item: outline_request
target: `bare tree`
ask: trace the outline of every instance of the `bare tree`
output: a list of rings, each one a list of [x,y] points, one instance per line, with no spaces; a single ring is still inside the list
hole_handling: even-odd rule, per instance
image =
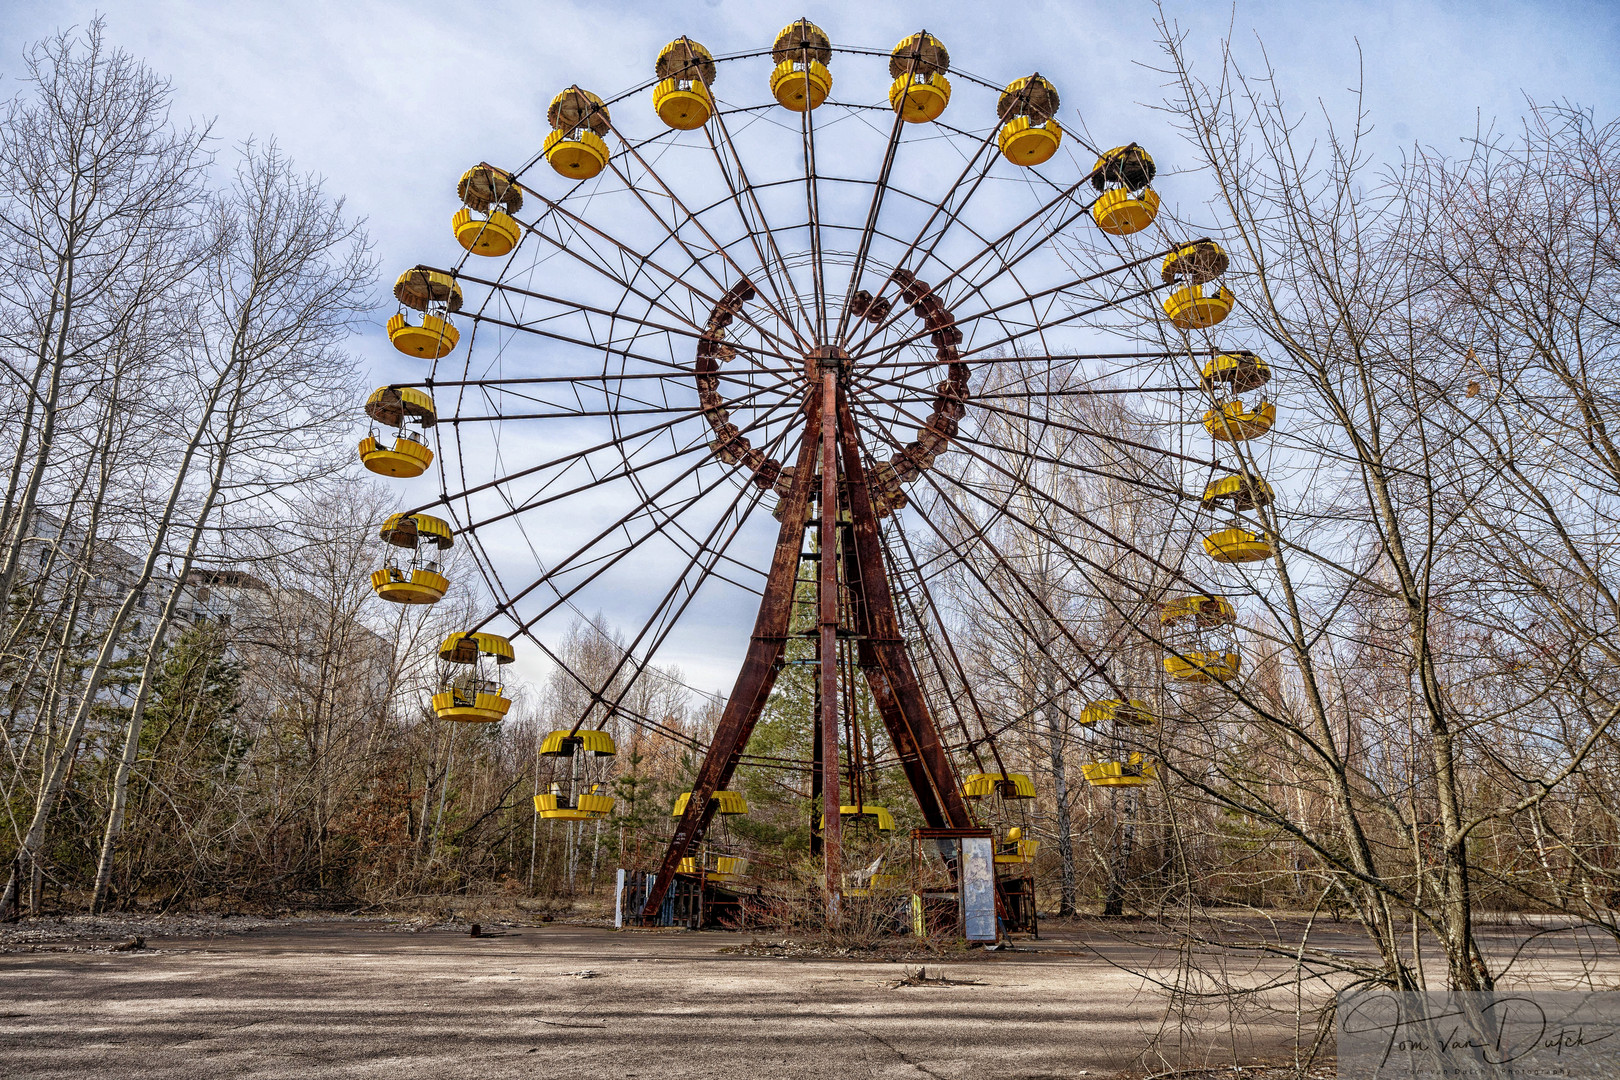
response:
[[[7,355],[27,365],[6,364],[22,386],[23,422],[11,460],[4,511],[0,511],[0,626],[8,627],[12,590],[42,490],[59,467],[60,421],[65,389],[100,368],[123,371],[121,362],[106,364],[109,351],[129,345],[139,325],[194,264],[195,249],[187,230],[202,165],[201,131],[176,131],[168,121],[169,85],[125,53],[107,48],[98,21],[80,39],[65,33],[32,47],[24,57],[30,92],[10,103],[0,129],[0,272],[5,280]],[[30,869],[52,804],[124,620],[116,619],[102,649],[104,659],[57,744],[47,740],[35,816],[22,843],[0,906],[0,914],[13,910],[21,867]],[[109,410],[134,390],[114,376],[109,385]],[[95,553],[101,498],[97,496],[85,545]],[[113,466],[103,459],[101,492]]]
[[[333,459],[334,427],[355,390],[349,359],[338,350],[365,309],[373,269],[363,235],[313,178],[299,176],[272,143],[263,149],[247,145],[231,191],[215,200],[208,219],[213,236],[195,294],[202,317],[197,352],[204,377],[229,388],[209,421],[204,449],[209,459],[206,480],[168,597],[150,638],[113,785],[112,801],[97,870],[91,909],[98,907],[107,887],[146,702],[174,614],[222,500],[236,493],[239,503],[259,499],[258,513],[275,515],[274,493],[286,485],[315,482],[339,466]]]
[[[6,298],[6,369],[21,386],[22,422],[7,474],[6,499],[0,518],[0,623],[6,624],[11,590],[40,489],[53,465],[63,390],[80,365],[99,359],[191,269],[195,252],[186,231],[206,158],[200,153],[205,131],[173,128],[168,119],[171,86],[122,50],[108,48],[99,19],[77,37],[69,31],[30,47],[23,58],[29,92],[8,103],[0,128],[0,294]]]
[[[1031,772],[1049,780],[1054,811],[1043,832],[1058,849],[1058,913],[1075,914],[1080,874],[1072,818],[1081,788],[1075,756],[1102,759],[1110,748],[1081,741],[1080,717],[1091,699],[1140,696],[1140,676],[1126,659],[1135,655],[1135,628],[1155,607],[1170,567],[1163,562],[1167,515],[1162,499],[1178,480],[1166,467],[1147,416],[1135,415],[1103,383],[1087,382],[1073,371],[1001,357],[978,390],[977,429],[928,506],[927,517],[936,532],[925,543],[931,561],[940,563],[941,605],[955,615],[961,637],[972,642],[969,678],[997,716],[972,742],[997,758],[995,772],[1012,768],[1004,759],[1013,741],[994,736],[1023,731]],[[1112,877],[1116,868],[1110,856],[1101,869]]]
[[[1274,557],[1249,569],[1205,571],[1245,600],[1250,676],[1217,689],[1220,711],[1241,726],[1183,709],[1166,735],[1169,789],[1187,828],[1217,812],[1243,820],[1359,921],[1378,959],[1362,963],[1296,942],[1277,945],[1314,975],[1335,972],[1398,989],[1423,986],[1422,940],[1437,944],[1451,987],[1488,990],[1503,973],[1482,952],[1474,927],[1487,848],[1479,839],[1506,822],[1544,823],[1543,806],[1582,777],[1595,751],[1612,741],[1613,693],[1575,674],[1611,667],[1609,473],[1604,465],[1609,327],[1599,297],[1615,227],[1606,190],[1614,169],[1605,139],[1544,125],[1514,144],[1489,142],[1462,164],[1432,153],[1379,177],[1364,146],[1370,122],[1354,96],[1349,124],[1293,113],[1269,67],[1251,76],[1227,46],[1209,76],[1194,68],[1184,36],[1164,23],[1172,113],[1210,184],[1207,222],[1168,219],[1181,235],[1217,235],[1230,256],[1239,309],[1215,334],[1166,337],[1193,357],[1206,348],[1263,347],[1273,367],[1280,428],[1270,443],[1238,443],[1239,472],[1273,478],[1277,503],[1253,507],[1249,527],[1273,537]],[[1547,662],[1526,663],[1529,647]]]

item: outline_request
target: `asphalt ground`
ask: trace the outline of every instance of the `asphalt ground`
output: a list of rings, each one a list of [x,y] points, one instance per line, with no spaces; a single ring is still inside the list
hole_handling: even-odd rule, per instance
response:
[[[742,934],[614,930],[557,924],[488,928],[496,935],[474,938],[462,930],[349,919],[270,922],[168,936],[148,925],[143,949],[108,951],[125,931],[116,924],[13,933],[0,960],[0,1077],[254,1078],[371,1077],[471,1080],[512,1077],[598,1078],[919,1077],[1013,1080],[1108,1076],[1202,1067],[1287,1060],[1292,1050],[1292,990],[1233,1001],[1216,992],[1203,1008],[1171,1010],[1160,982],[1172,980],[1189,957],[1114,927],[1050,927],[1039,943],[924,962],[930,978],[921,985],[897,985],[920,964],[725,952],[751,940]],[[1195,984],[1207,990],[1263,984],[1287,965],[1222,953],[1203,957]],[[1590,956],[1547,951],[1535,978],[1559,984],[1592,969]],[[1337,946],[1356,951],[1356,936],[1343,931]],[[1505,949],[1524,935],[1509,932],[1498,943]]]

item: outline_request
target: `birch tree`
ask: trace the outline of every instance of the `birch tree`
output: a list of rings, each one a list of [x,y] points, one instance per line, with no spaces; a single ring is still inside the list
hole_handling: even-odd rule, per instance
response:
[[[204,483],[166,600],[147,645],[141,676],[124,734],[96,876],[92,909],[104,898],[149,694],[179,600],[214,529],[221,502],[233,494],[255,514],[277,516],[276,494],[286,486],[319,482],[322,476],[350,463],[334,455],[337,429],[357,391],[342,345],[368,304],[373,267],[360,226],[344,217],[341,201],[329,199],[318,180],[297,174],[273,144],[262,148],[246,145],[231,191],[213,200],[208,220],[212,236],[195,295],[203,319],[197,349],[199,374],[210,382],[203,393],[214,408],[199,431],[207,466]]]
[[[1616,699],[1605,672],[1613,669],[1613,479],[1606,433],[1614,397],[1612,320],[1604,305],[1620,223],[1612,212],[1619,161],[1611,129],[1532,122],[1521,139],[1477,139],[1461,162],[1429,149],[1380,175],[1367,148],[1371,121],[1354,92],[1345,110],[1307,117],[1291,107],[1264,57],[1249,71],[1227,44],[1209,68],[1196,67],[1184,36],[1166,21],[1163,36],[1175,116],[1197,175],[1208,178],[1206,217],[1170,220],[1181,235],[1217,235],[1230,256],[1239,309],[1211,340],[1262,350],[1279,376],[1269,391],[1287,449],[1271,456],[1278,502],[1255,510],[1261,528],[1277,539],[1275,557],[1242,575],[1257,677],[1226,684],[1223,707],[1244,729],[1186,721],[1177,730],[1182,749],[1169,759],[1171,797],[1240,818],[1300,857],[1310,879],[1353,911],[1378,959],[1357,962],[1293,941],[1278,946],[1312,973],[1345,972],[1378,985],[1410,990],[1424,986],[1423,944],[1438,949],[1451,988],[1492,989],[1506,969],[1482,952],[1474,925],[1491,860],[1484,840],[1508,823],[1546,824],[1542,811],[1579,785],[1598,786],[1592,756],[1611,743]],[[1264,476],[1266,462],[1244,458],[1244,468]]]
[[[63,404],[69,389],[108,366],[108,353],[125,346],[194,264],[195,246],[187,230],[204,160],[201,131],[176,129],[168,120],[169,85],[127,54],[107,46],[98,21],[78,37],[66,32],[31,47],[24,55],[25,92],[7,105],[0,131],[0,290],[6,301],[4,350],[23,414],[7,472],[5,505],[0,511],[0,628],[9,633],[13,587],[42,492],[61,465]],[[43,834],[39,808],[53,801],[89,707],[86,698],[77,695],[77,706],[59,741],[45,740],[33,844],[23,841],[0,905],[0,915],[14,909],[20,870],[34,871],[31,855]],[[103,400],[116,411],[134,388],[114,378]],[[99,513],[92,513],[86,558],[97,554]],[[110,661],[122,620],[117,619],[100,652]],[[103,494],[114,466],[106,458],[89,467],[101,471]],[[69,628],[78,607],[70,604]]]
[[[12,587],[39,493],[53,466],[64,390],[80,366],[100,358],[192,268],[195,250],[187,233],[206,157],[201,150],[206,131],[174,128],[169,119],[170,85],[124,51],[108,46],[99,19],[78,36],[68,31],[29,47],[23,58],[25,91],[6,105],[0,124],[0,295],[6,308],[4,350],[22,412],[7,468],[4,506],[0,510],[0,626],[6,625]]]

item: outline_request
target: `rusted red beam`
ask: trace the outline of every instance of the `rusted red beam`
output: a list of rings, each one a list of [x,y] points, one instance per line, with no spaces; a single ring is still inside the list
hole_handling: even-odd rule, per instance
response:
[[[823,853],[829,918],[836,917],[838,896],[841,889],[841,795],[837,633],[840,615],[838,573],[838,367],[828,364],[820,369],[820,461],[821,465],[818,604],[820,637],[819,642],[820,725],[824,822],[822,828]]]
[[[712,796],[728,784],[775,681],[788,631],[820,431],[821,396],[811,394],[807,403],[807,422],[797,458],[795,475],[784,500],[779,535],[754,631],[737,679],[694,784],[692,795],[675,829],[642,912],[643,922],[655,919],[680,862],[704,834],[713,816]]]
[[[851,529],[860,573],[850,587],[858,588],[869,631],[863,641],[878,664],[866,672],[882,717],[930,826],[973,827],[976,821],[962,798],[958,779],[923,695],[904,642],[900,638],[891,585],[884,565],[877,517],[865,477],[861,443],[846,394],[841,388],[836,400],[842,456],[851,513]]]
[[[754,632],[741,670],[642,912],[643,921],[655,918],[681,860],[704,835],[712,817],[711,797],[729,783],[778,673],[792,614],[809,505],[820,463],[820,553],[818,561],[818,685],[816,727],[824,824],[821,835],[829,904],[834,904],[841,885],[841,843],[837,637],[840,621],[840,575],[844,581],[857,634],[859,660],[881,718],[929,827],[970,828],[976,826],[900,633],[876,515],[861,458],[862,447],[838,364],[811,361],[812,390],[806,395],[806,423],[792,483],[783,502],[778,540]],[[839,552],[840,481],[850,513],[849,547]]]
[[[886,679],[873,640],[874,632],[855,545],[852,541],[843,555],[845,579],[852,598],[853,625],[857,635],[857,661],[873,698],[873,702],[925,820],[932,827],[946,827],[946,815],[935,791],[933,782],[916,749],[916,743]]]

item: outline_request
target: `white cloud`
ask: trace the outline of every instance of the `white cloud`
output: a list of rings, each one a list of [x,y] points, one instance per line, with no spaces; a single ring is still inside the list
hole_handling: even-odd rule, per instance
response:
[[[323,175],[367,219],[387,274],[421,261],[448,263],[457,251],[448,233],[457,176],[474,162],[517,163],[534,155],[546,132],[545,107],[553,93],[574,81],[607,95],[647,80],[660,45],[685,32],[720,54],[762,49],[799,10],[713,1],[701,5],[564,3],[525,6],[380,2],[201,3],[190,0],[13,0],[0,33],[0,70],[14,75],[23,43],[104,10],[111,38],[174,79],[180,115],[216,119],[221,142],[274,136],[300,166]],[[1387,154],[1414,140],[1446,148],[1473,130],[1476,114],[1512,125],[1527,96],[1544,100],[1566,97],[1614,116],[1617,16],[1607,5],[1242,3],[1234,14],[1220,3],[1176,3],[1169,9],[1209,64],[1231,19],[1240,52],[1253,58],[1259,33],[1291,99],[1303,110],[1319,99],[1340,110],[1358,76],[1359,41],[1379,151]],[[1151,110],[1164,94],[1148,4],[986,3],[949,2],[928,5],[927,28],[947,42],[957,69],[1002,82],[1038,69],[1064,93],[1064,117],[1084,116],[1086,130],[1103,145],[1140,140],[1173,172],[1177,151],[1163,116]],[[660,658],[679,663],[697,686],[725,688],[752,622],[752,611],[702,598]],[[916,8],[865,3],[826,5],[808,12],[837,42],[886,50],[915,27]],[[635,602],[668,587],[656,571],[677,565],[674,551],[647,555],[640,589],[634,574],[610,574],[611,585],[580,603],[630,624]],[[840,57],[834,66],[840,92],[880,99],[886,76],[879,58]],[[356,343],[380,383],[414,370],[382,338],[383,310],[375,331]],[[612,507],[582,506],[575,520],[543,522],[544,548],[559,551]],[[767,100],[763,60],[741,67],[759,86],[730,82],[716,88],[727,100]],[[504,445],[508,461],[539,460],[558,440],[537,437],[531,446]],[[527,555],[515,534],[500,543],[517,578]],[[768,556],[770,521],[744,545],[755,560]],[[990,97],[962,92],[952,109],[989,109]],[[405,502],[425,501],[426,478],[401,491]],[[650,114],[623,122],[655,128]],[[1007,214],[1021,195],[1007,187]],[[648,109],[644,94],[623,107]],[[848,135],[847,148],[872,139]]]

